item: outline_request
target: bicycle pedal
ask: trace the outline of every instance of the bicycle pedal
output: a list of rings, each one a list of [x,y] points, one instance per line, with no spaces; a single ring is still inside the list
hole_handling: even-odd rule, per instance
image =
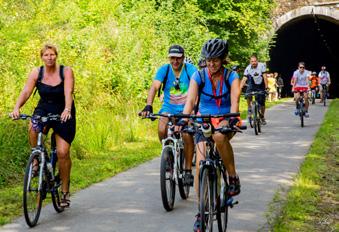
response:
[[[227,202],[227,205],[231,208],[235,207],[233,206],[238,204],[240,203],[236,200],[235,202],[233,198],[229,198]]]

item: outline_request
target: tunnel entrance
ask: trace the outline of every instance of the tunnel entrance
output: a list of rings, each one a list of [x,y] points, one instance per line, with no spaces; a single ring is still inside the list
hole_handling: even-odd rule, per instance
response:
[[[292,20],[284,24],[276,33],[275,46],[270,49],[270,61],[268,64],[270,71],[277,72],[281,75],[284,80],[283,96],[292,96],[290,82],[293,72],[297,69],[298,61],[304,61],[306,64],[306,69],[312,71],[319,73],[322,65],[325,65],[331,77],[330,98],[339,98],[339,22],[325,16],[320,16],[306,15]]]

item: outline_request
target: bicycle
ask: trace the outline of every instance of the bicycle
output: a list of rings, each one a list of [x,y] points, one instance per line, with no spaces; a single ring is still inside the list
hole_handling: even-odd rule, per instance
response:
[[[322,84],[322,99],[321,99],[323,103],[324,106],[326,106],[327,95],[328,93],[328,88],[327,90],[328,86],[326,84]]]
[[[157,119],[160,117],[167,117],[169,120],[167,124],[167,137],[162,140],[162,150],[161,154],[160,175],[160,180],[161,194],[163,206],[166,211],[170,211],[174,208],[176,185],[178,185],[179,193],[182,199],[187,199],[189,195],[190,190],[190,186],[185,179],[185,168],[184,144],[181,132],[175,130],[175,119],[174,115],[170,114],[150,114],[147,118],[153,119]],[[184,131],[192,134],[192,131]]]
[[[246,97],[250,97],[255,96],[251,106],[251,113],[252,114],[248,115],[248,120],[251,127],[252,128],[254,128],[255,135],[258,135],[260,132],[261,134],[261,127],[262,123],[261,119],[263,116],[261,113],[261,107],[259,103],[258,102],[258,96],[260,95],[264,95],[268,94],[264,91],[252,91],[245,94]]]
[[[53,132],[51,139],[51,152],[49,156],[47,149],[44,144],[43,128],[48,122],[60,120],[60,115],[48,115],[44,117],[38,116],[33,116],[22,114],[21,113],[19,119],[25,120],[27,119],[31,119],[38,133],[37,147],[32,148],[32,150],[26,166],[24,178],[23,195],[23,209],[26,222],[29,227],[34,227],[37,223],[41,212],[42,202],[46,197],[48,192],[50,192],[54,209],[59,213],[63,212],[64,208],[60,206],[60,196],[59,189],[61,185],[59,174],[54,174],[58,172],[56,164],[57,160],[55,136]]]
[[[312,89],[311,90],[311,96],[310,100],[311,98],[311,103],[314,104],[315,104],[316,94],[316,89],[314,88]]]
[[[202,119],[203,123],[199,122],[193,122],[193,130],[196,132],[201,131],[206,139],[206,159],[200,161],[199,188],[200,195],[199,202],[199,208],[201,219],[201,231],[203,232],[207,231],[212,232],[213,230],[214,222],[217,221],[218,230],[224,232],[227,230],[228,216],[228,208],[234,208],[232,207],[240,202],[234,201],[233,197],[229,196],[228,194],[229,185],[225,167],[221,158],[216,148],[216,146],[212,138],[211,134],[218,131],[223,134],[239,132],[242,130],[246,129],[246,126],[230,128],[225,126],[217,129],[214,128],[211,123],[211,118],[221,118],[219,117],[227,118],[240,116],[240,113],[228,113],[230,114],[214,115],[176,115],[177,118]],[[209,129],[209,133],[205,131]]]
[[[299,97],[296,101],[297,111],[297,116],[298,114],[300,119],[301,125],[301,127],[304,127],[304,119],[306,111],[304,99],[304,92],[299,92]]]

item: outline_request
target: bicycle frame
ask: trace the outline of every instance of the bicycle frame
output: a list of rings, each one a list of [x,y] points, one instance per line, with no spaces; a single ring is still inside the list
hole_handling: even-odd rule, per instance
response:
[[[167,131],[167,136],[166,138],[162,140],[162,149],[164,149],[167,147],[169,147],[174,155],[174,178],[177,182],[177,178],[181,178],[182,176],[177,177],[178,163],[178,154],[181,152],[179,151],[184,149],[184,144],[182,138],[181,133],[179,133],[179,138],[175,138],[174,129],[174,125],[172,121],[170,119],[167,125],[168,126]]]

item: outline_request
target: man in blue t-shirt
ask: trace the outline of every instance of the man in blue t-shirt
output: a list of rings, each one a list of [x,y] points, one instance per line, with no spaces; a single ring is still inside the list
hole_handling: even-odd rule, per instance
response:
[[[148,93],[147,104],[140,114],[144,117],[154,112],[152,106],[156,93],[162,88],[164,96],[162,106],[159,112],[164,114],[168,113],[173,114],[177,114],[182,113],[186,100],[190,79],[193,74],[198,69],[192,64],[184,62],[184,49],[179,45],[174,45],[169,48],[168,53],[169,63],[161,66],[158,70]],[[185,179],[186,183],[193,185],[193,177],[191,173],[193,153],[194,151],[193,137],[187,133],[183,133],[185,160],[186,158],[185,166],[186,172]],[[167,137],[167,128],[168,118],[161,117],[158,126],[158,136],[160,141]]]

